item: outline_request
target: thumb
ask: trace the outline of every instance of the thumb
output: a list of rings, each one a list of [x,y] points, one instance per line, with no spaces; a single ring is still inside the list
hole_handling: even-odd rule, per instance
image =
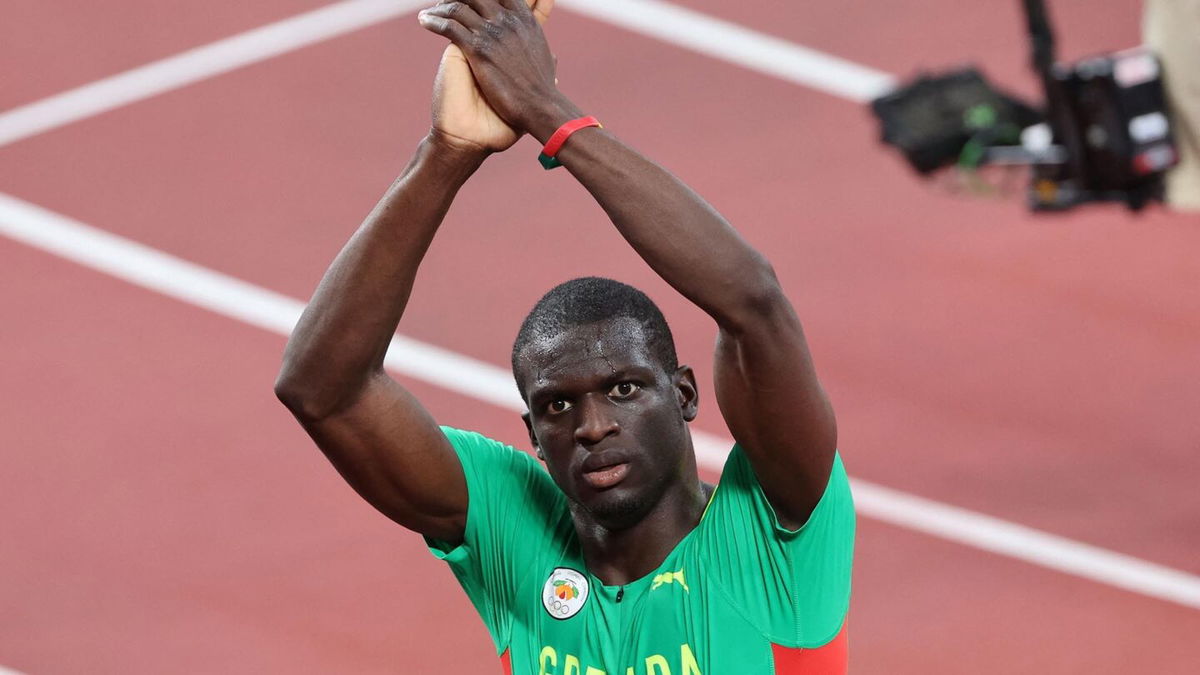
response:
[[[539,25],[544,25],[548,19],[551,11],[553,8],[555,0],[525,0],[532,11]]]
[[[451,43],[447,45],[443,52],[442,59],[445,61],[455,60],[466,61],[465,55],[457,45]]]

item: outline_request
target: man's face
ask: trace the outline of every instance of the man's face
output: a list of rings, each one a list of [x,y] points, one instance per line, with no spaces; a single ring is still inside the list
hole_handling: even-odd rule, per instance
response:
[[[518,365],[530,411],[528,421],[531,436],[552,477],[571,502],[582,508],[598,523],[610,529],[623,529],[640,521],[672,485],[680,484],[687,476],[685,457],[689,447],[686,423],[696,415],[696,389],[691,371],[686,367],[670,374],[651,352],[638,322],[622,317],[616,319],[573,327],[559,334],[530,343],[519,355]]]

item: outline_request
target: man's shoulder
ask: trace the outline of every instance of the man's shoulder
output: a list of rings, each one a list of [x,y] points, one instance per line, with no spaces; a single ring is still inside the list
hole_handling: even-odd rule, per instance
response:
[[[531,463],[536,465],[536,461],[527,453],[512,446],[475,431],[467,430],[441,424],[440,429],[456,451],[461,456],[465,454],[478,455],[487,459],[498,459],[505,460],[515,463]]]
[[[563,496],[541,464],[528,453],[477,432],[443,425],[441,429],[458,455],[466,474],[469,490],[474,491],[486,490],[491,491],[502,490],[505,484],[531,492],[533,497],[551,501]]]
[[[848,525],[852,530],[854,522],[853,502],[850,494],[848,478],[841,460],[840,453],[836,453],[823,495],[805,523],[797,527],[786,527],[780,522],[774,509],[764,492],[755,471],[744,451],[739,445],[735,444],[730,451],[715,491],[710,499],[708,511],[724,512],[724,516],[734,515],[743,520],[743,524],[753,521],[761,522],[777,535],[789,540],[800,538],[801,533],[808,529],[807,525],[815,520],[828,520],[840,526],[834,529],[842,529]]]

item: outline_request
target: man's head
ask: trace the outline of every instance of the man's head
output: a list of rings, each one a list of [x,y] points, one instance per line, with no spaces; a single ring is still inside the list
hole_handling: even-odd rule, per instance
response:
[[[613,529],[628,527],[641,520],[673,488],[695,479],[695,465],[686,424],[696,416],[697,393],[691,368],[678,366],[671,333],[661,313],[643,292],[615,281],[592,277],[565,282],[544,295],[524,321],[513,348],[513,370],[517,385],[530,411],[525,417],[531,440],[564,494],[598,523]]]

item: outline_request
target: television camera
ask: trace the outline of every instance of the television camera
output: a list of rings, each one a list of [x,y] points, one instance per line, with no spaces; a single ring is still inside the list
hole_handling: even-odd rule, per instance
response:
[[[871,108],[882,124],[882,141],[899,149],[915,171],[925,176],[951,166],[967,170],[990,166],[1030,167],[1028,202],[1034,211],[1063,210],[1091,201],[1118,201],[1137,211],[1152,200],[1162,200],[1163,173],[1178,162],[1165,100],[1161,63],[1154,53],[1142,47],[1094,56],[1070,64],[1055,60],[1055,40],[1043,0],[1022,0],[1031,48],[1031,64],[1046,97],[1042,105],[1029,104],[992,86],[978,69],[970,67],[935,75],[924,75],[872,101]]]

